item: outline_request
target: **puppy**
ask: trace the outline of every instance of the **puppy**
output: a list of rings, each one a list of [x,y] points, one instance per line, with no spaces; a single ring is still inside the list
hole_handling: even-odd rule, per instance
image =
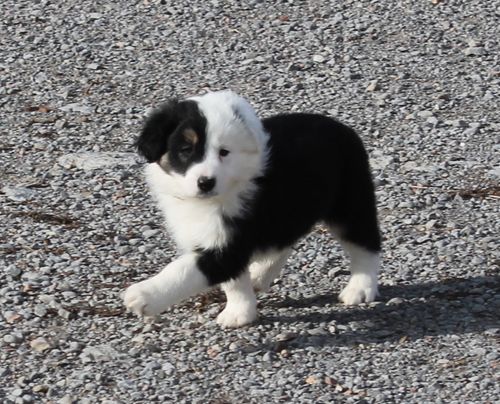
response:
[[[373,301],[377,293],[377,281],[381,243],[377,219],[374,191],[367,155],[360,139],[352,129],[326,116],[301,113],[276,115],[261,121],[247,101],[230,91],[219,91],[181,101],[171,100],[149,116],[136,143],[139,152],[148,162],[145,172],[151,192],[162,210],[169,230],[179,246],[181,255],[155,276],[130,286],[124,294],[124,303],[128,309],[140,316],[154,316],[174,304],[219,284],[227,296],[227,303],[216,322],[225,327],[237,327],[253,322],[257,317],[255,291],[267,291],[285,263],[295,242],[319,222],[325,223],[350,257],[351,278],[338,297],[344,304],[351,305]]]

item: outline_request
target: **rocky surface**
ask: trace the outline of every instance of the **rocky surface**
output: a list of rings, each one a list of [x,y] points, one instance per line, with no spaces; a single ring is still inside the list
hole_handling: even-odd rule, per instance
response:
[[[7,403],[143,403],[158,402],[197,403],[465,402],[490,403],[499,401],[500,280],[499,275],[499,131],[498,102],[500,91],[499,3],[461,0],[425,1],[213,1],[64,2],[3,0],[0,4],[0,273],[0,401]],[[147,111],[169,97],[190,95],[229,87],[247,97],[263,117],[279,111],[313,111],[331,114],[358,130],[370,152],[384,237],[384,259],[379,302],[357,307],[342,307],[335,297],[347,279],[345,259],[335,241],[320,226],[297,245],[280,280],[260,300],[261,319],[256,323],[238,330],[220,330],[213,319],[223,306],[221,293],[213,292],[172,308],[154,323],[144,324],[123,311],[119,294],[128,284],[152,275],[176,255],[175,248],[148,196],[132,144]]]

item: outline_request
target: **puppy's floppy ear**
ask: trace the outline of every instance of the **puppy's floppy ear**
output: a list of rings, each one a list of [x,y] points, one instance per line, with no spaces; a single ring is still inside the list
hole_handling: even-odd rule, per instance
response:
[[[139,153],[150,163],[157,161],[168,151],[168,141],[169,137],[175,130],[180,123],[179,110],[179,102],[175,99],[169,101],[151,114],[147,119],[140,135],[135,143]]]

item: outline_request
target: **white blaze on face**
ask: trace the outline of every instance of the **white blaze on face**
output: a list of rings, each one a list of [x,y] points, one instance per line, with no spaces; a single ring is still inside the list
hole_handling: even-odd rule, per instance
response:
[[[262,173],[266,160],[265,149],[267,138],[260,121],[251,107],[244,99],[229,91],[210,93],[203,96],[193,98],[198,104],[200,110],[207,120],[205,148],[205,153],[202,161],[193,165],[184,175],[183,186],[187,197],[199,195],[198,182],[199,177],[214,178],[216,182],[212,194],[222,199],[240,192],[251,186],[249,180]],[[221,149],[228,151],[228,155],[221,155]]]

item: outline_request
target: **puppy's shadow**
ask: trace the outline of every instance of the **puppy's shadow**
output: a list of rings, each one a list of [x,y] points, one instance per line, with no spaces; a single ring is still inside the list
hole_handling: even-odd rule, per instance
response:
[[[290,346],[350,345],[364,343],[380,343],[454,334],[479,333],[499,327],[500,300],[498,296],[500,292],[500,276],[487,276],[483,277],[450,279],[440,282],[431,282],[415,285],[380,286],[380,303],[375,305],[351,306],[336,306],[337,294],[329,293],[303,299],[272,300],[264,303],[264,314],[260,317],[260,321],[266,323],[280,322],[285,330],[288,324],[295,329],[303,326],[303,330],[296,339],[290,342]],[[337,328],[337,332],[313,332],[321,323],[331,323]],[[307,309],[313,306],[321,307],[331,303],[333,308],[326,313],[324,309],[317,313]],[[288,308],[294,309],[294,314],[272,314],[273,309]]]

